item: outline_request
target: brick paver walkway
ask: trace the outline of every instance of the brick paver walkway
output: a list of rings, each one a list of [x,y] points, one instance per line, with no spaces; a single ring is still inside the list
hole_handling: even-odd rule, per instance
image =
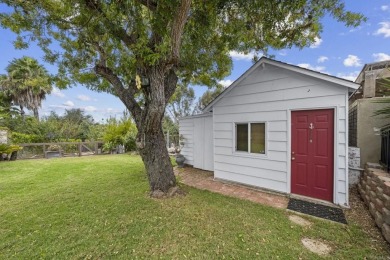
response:
[[[204,190],[207,190],[229,196],[243,199],[262,204],[278,208],[286,209],[288,202],[288,198],[284,196],[280,195],[272,194],[261,191],[248,187],[236,184],[225,183],[214,179],[213,172],[205,171],[193,168],[188,167],[184,168],[179,168],[175,167],[175,172],[181,182],[189,186]]]

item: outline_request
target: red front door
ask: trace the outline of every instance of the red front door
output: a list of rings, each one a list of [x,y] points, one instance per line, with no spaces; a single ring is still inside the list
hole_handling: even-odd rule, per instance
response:
[[[297,194],[320,199],[329,201],[333,201],[334,159],[334,109],[322,109],[320,110],[294,111],[291,116],[292,126],[291,169],[291,192]]]

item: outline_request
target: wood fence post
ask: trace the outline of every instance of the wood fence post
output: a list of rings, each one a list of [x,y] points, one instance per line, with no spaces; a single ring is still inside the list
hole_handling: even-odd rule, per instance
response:
[[[78,145],[79,155],[79,157],[82,156],[82,145],[80,142]]]
[[[43,144],[42,148],[43,146],[43,157],[46,158],[46,153],[45,144]]]
[[[94,145],[95,155],[99,154],[98,153],[98,144],[95,140]]]

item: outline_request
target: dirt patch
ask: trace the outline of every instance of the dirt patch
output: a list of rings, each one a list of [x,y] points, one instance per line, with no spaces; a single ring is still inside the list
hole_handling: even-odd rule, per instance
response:
[[[363,231],[368,235],[372,242],[370,243],[372,248],[376,250],[380,249],[386,251],[390,254],[390,250],[388,245],[381,233],[370,213],[364,202],[361,198],[356,188],[352,188],[350,191],[350,209],[345,211],[345,214],[349,224],[354,223],[360,226]]]
[[[290,221],[298,225],[305,227],[309,227],[313,224],[311,222],[299,216],[295,215],[290,215],[289,218]]]
[[[318,240],[306,238],[303,238],[301,241],[304,246],[309,250],[312,252],[322,256],[325,256],[329,254],[332,250],[332,248],[328,245]]]

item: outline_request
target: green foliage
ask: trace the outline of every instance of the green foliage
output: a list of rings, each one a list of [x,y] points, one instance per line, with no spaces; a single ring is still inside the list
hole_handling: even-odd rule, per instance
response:
[[[117,147],[113,142],[107,141],[109,142],[105,142],[103,146],[103,151],[111,153],[110,152],[112,151]]]
[[[60,116],[53,112],[48,116],[44,117],[39,121],[35,118],[30,116],[24,117],[17,115],[7,119],[5,125],[12,131],[12,138],[15,143],[57,142],[76,141],[84,141],[88,139],[92,141],[101,140],[106,125],[94,123],[93,119],[91,115],[85,115],[85,113],[79,109],[73,109],[71,110],[66,110],[64,115]]]
[[[175,122],[178,123],[178,118],[191,115],[193,110],[193,101],[195,100],[195,96],[194,89],[186,84],[181,83],[177,85],[177,86],[174,94],[173,94],[167,107],[167,110]]]
[[[24,115],[23,107],[24,107],[33,111],[35,117],[39,120],[38,110],[41,106],[41,101],[45,99],[46,94],[50,93],[52,89],[50,76],[44,67],[38,63],[38,61],[30,57],[21,57],[23,58],[13,60],[7,67],[7,75],[2,75],[0,78],[0,89],[6,97],[13,101],[14,105],[19,105],[21,109],[21,114]]]
[[[170,144],[169,145],[172,143],[176,146],[180,145],[179,144],[179,126],[178,122],[174,122],[171,117],[167,116],[164,116],[163,123],[163,130],[165,134],[168,134],[169,132],[169,136],[170,140],[169,139]]]
[[[165,78],[170,73],[177,75],[182,81],[213,86],[230,72],[232,63],[228,52],[232,50],[247,52],[254,50],[259,53],[266,53],[270,47],[276,49],[309,46],[322,31],[321,17],[329,15],[349,26],[357,26],[366,19],[361,14],[346,11],[344,3],[340,0],[309,1],[305,0],[289,1],[238,1],[234,0],[184,1],[80,1],[74,0],[60,2],[53,0],[29,1],[11,0],[1,0],[12,8],[14,12],[0,13],[0,22],[3,27],[9,28],[19,35],[15,44],[17,48],[26,48],[29,42],[36,40],[45,53],[45,59],[50,62],[57,62],[59,69],[55,79],[60,87],[79,82],[99,91],[106,91],[127,98],[124,102],[129,109],[136,108],[136,95],[144,95],[146,104],[152,102],[148,93],[159,88],[135,88],[135,75],[153,77],[153,68],[163,69]],[[60,52],[51,48],[54,40],[63,47]]]
[[[6,154],[10,154],[15,151],[18,151],[23,149],[23,147],[16,145],[4,144],[0,144],[0,156],[4,153]]]
[[[218,95],[222,93],[224,89],[223,86],[219,85],[215,86],[217,87],[208,90],[200,97],[194,109],[194,113],[201,113],[205,107],[213,101]]]
[[[6,77],[2,75],[0,75],[0,122],[2,125],[6,125],[11,117],[16,115],[19,114],[20,111],[13,106],[12,105],[12,100],[1,87],[1,81]]]
[[[16,144],[29,143],[35,143],[44,142],[45,140],[41,136],[34,134],[27,134],[15,132],[12,132],[11,136],[12,142]]]
[[[43,124],[34,117],[30,116],[24,116],[19,115],[11,117],[8,121],[7,126],[11,131],[12,132],[22,133],[26,134],[37,135],[41,137],[44,136],[44,132],[45,130]]]
[[[136,146],[135,142],[137,133],[137,130],[135,125],[130,118],[123,118],[122,120],[118,120],[114,118],[110,118],[107,123],[103,137],[103,139],[106,143],[106,150],[111,150],[119,145],[124,145],[127,152],[128,151],[132,151],[136,150]]]

